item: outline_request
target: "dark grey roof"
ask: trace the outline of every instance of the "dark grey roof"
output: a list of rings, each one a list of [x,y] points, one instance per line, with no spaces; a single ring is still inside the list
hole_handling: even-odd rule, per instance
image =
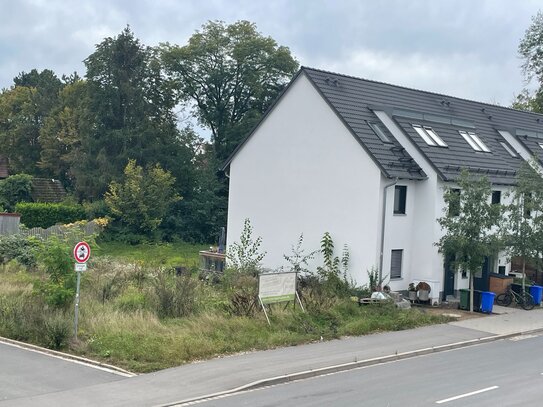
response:
[[[517,129],[524,129],[529,136],[516,135],[518,139],[543,162],[543,150],[538,143],[543,141],[543,115],[520,111],[504,107],[362,79],[304,67],[301,71],[305,73],[325,99],[373,157],[381,168],[384,174],[390,177],[418,178],[401,165],[409,158],[398,158],[397,150],[401,148],[395,139],[393,145],[383,143],[370,129],[366,122],[378,120],[372,110],[383,110],[388,112],[410,138],[416,147],[427,159],[444,181],[456,180],[461,168],[466,168],[475,173],[485,175],[495,184],[514,184],[517,170],[523,161],[519,158],[513,158],[500,143],[505,141],[497,130],[508,130],[515,136]],[[432,127],[446,143],[447,147],[428,146],[413,129],[412,124],[426,125]],[[458,132],[459,130],[472,131],[476,133],[492,152],[475,152]],[[423,173],[419,172],[417,177],[424,177]],[[417,163],[408,164],[414,167]]]

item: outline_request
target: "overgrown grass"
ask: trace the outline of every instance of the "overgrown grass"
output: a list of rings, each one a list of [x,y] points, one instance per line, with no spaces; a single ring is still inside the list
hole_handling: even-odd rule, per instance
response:
[[[208,285],[195,279],[177,297],[175,290],[169,293],[168,302],[161,299],[162,291],[177,287],[190,277],[177,277],[165,266],[157,267],[122,263],[107,257],[97,257],[83,276],[81,289],[79,342],[72,341],[71,324],[73,320],[73,307],[62,310],[47,306],[42,298],[33,291],[32,280],[43,277],[37,272],[26,272],[19,268],[10,268],[0,274],[0,335],[61,349],[117,365],[136,372],[149,372],[219,355],[293,345],[348,335],[362,335],[375,332],[405,329],[447,321],[444,317],[425,314],[417,310],[401,311],[389,304],[361,307],[348,299],[333,301],[330,306],[313,308],[304,313],[298,307],[285,309],[282,304],[271,308],[269,327],[262,312],[257,310],[252,317],[233,316],[228,308],[228,294],[219,287]],[[164,308],[178,305],[186,296],[190,296],[188,316],[171,318]]]
[[[171,243],[149,244],[129,245],[125,243],[115,242],[101,242],[98,249],[93,252],[93,256],[108,256],[119,260],[123,260],[129,262],[137,262],[157,265],[194,267],[198,265],[198,251],[209,249],[209,245],[195,245],[187,243]]]

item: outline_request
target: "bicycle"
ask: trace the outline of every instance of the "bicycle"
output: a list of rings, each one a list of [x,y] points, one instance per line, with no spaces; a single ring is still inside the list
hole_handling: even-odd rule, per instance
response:
[[[512,302],[514,300],[516,304],[520,305],[524,310],[532,310],[535,305],[534,299],[528,292],[524,291],[520,293],[513,292],[511,285],[509,285],[506,292],[501,294],[496,297],[496,304],[502,306],[509,306]]]

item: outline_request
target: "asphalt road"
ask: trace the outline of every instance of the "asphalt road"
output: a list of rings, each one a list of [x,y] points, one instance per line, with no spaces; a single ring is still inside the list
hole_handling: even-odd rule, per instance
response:
[[[543,336],[525,336],[446,352],[314,378],[197,403],[200,407],[279,406],[369,406],[373,407],[438,406],[475,406],[479,407],[524,406],[540,406],[543,401]]]
[[[30,397],[43,394],[51,393],[125,379],[125,377],[89,366],[17,347],[0,342],[0,405],[4,401]]]

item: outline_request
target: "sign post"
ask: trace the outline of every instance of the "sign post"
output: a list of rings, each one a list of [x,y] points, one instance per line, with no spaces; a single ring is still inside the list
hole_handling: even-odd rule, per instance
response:
[[[75,265],[75,270],[77,274],[76,293],[75,301],[74,324],[74,336],[77,341],[78,325],[79,304],[80,292],[80,273],[87,270],[87,262],[90,256],[90,246],[85,242],[80,242],[75,245],[73,252],[74,258],[76,262]]]
[[[269,325],[270,323],[266,310],[265,304],[270,304],[282,302],[288,302],[293,301],[295,305],[296,300],[299,302],[301,309],[305,312],[297,292],[297,272],[288,272],[284,273],[264,273],[259,275],[259,287],[258,298]]]

